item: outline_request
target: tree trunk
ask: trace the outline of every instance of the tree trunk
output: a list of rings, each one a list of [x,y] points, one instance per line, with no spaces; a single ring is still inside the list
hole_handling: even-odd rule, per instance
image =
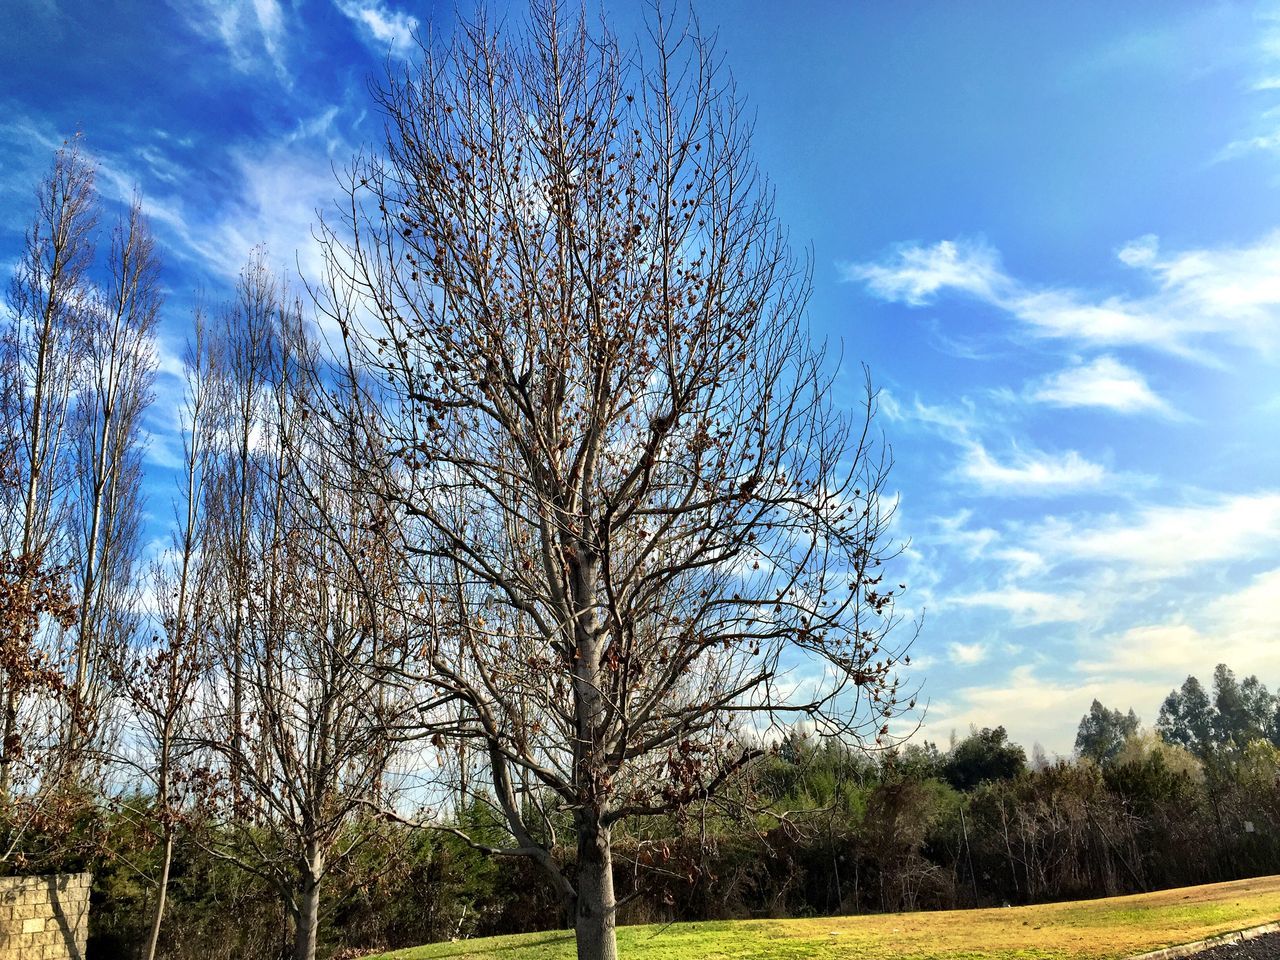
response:
[[[580,824],[579,831],[575,928],[578,960],[617,960],[616,927],[616,904],[612,871],[610,831],[596,823]]]
[[[0,730],[0,800],[10,800],[12,789],[12,774],[13,749],[16,744],[17,721],[16,696],[13,684],[13,678],[9,676],[9,682],[6,688],[3,716],[3,724]]]
[[[297,897],[298,910],[296,920],[293,956],[294,960],[314,960],[317,948],[322,865],[323,861],[320,854],[314,847],[309,845],[308,856],[308,871],[304,873],[303,883]]]
[[[172,829],[166,829],[166,833],[163,851],[162,870],[158,887],[157,898],[148,948],[146,955],[146,960],[154,960],[156,953],[159,935],[166,906],[167,894],[173,847],[173,834]]]
[[[317,947],[320,889],[318,883],[301,892],[293,954],[294,960],[314,960]]]

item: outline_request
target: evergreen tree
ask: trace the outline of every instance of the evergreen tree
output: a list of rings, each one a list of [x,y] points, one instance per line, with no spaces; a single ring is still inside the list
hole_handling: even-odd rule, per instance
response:
[[[1099,700],[1094,699],[1088,713],[1081,718],[1074,746],[1078,755],[1090,758],[1101,764],[1114,758],[1128,739],[1137,733],[1140,725],[1138,717],[1131,708],[1126,715],[1115,709],[1109,709],[1103,706]]]

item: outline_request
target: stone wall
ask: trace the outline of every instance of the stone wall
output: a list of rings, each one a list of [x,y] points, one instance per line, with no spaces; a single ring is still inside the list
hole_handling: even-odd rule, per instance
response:
[[[91,875],[86,873],[35,877],[0,877],[0,960],[84,960],[88,930],[88,912]]]

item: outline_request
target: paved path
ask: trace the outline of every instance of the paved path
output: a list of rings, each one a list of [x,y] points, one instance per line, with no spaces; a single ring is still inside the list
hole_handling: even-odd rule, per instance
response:
[[[1280,932],[1267,934],[1237,943],[1221,945],[1195,954],[1186,960],[1280,960]]]

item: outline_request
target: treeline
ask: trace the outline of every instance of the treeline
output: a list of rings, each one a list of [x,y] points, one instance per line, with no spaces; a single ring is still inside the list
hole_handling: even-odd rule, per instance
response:
[[[728,872],[730,890],[759,891],[763,897],[741,901],[744,912],[775,909],[794,914],[967,907],[1103,896],[1275,872],[1280,864],[1280,727],[1276,724],[1278,700],[1255,675],[1239,681],[1227,665],[1217,666],[1209,693],[1194,675],[1164,700],[1152,731],[1144,731],[1134,711],[1110,710],[1095,700],[1079,723],[1075,757],[1050,760],[1038,752],[1029,762],[1024,748],[1009,741],[1004,727],[975,730],[944,751],[932,743],[908,744],[873,761],[836,743],[789,737],[762,773],[764,793],[793,815],[768,834],[775,857],[745,857]]]

